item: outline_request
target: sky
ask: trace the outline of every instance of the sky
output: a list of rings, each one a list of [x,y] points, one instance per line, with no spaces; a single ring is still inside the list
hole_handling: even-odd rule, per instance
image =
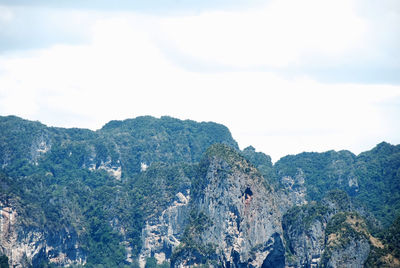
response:
[[[357,154],[370,149],[382,141],[400,144],[400,2],[396,0],[245,0],[158,0],[136,1],[75,0],[65,1],[41,0],[0,0],[0,116],[16,115],[29,120],[37,120],[49,126],[98,129],[111,120],[120,120],[145,115],[158,117],[166,115],[178,118],[221,123],[228,127],[242,149],[250,145],[271,156],[274,162],[285,155],[313,151],[318,152],[347,149]]]

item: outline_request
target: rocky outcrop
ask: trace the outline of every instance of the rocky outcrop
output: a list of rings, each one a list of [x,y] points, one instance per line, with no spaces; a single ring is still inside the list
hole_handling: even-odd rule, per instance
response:
[[[168,117],[155,118],[147,116],[123,121],[112,121],[99,130],[50,128],[38,122],[31,122],[17,117],[0,117],[0,256],[14,267],[39,266],[43,261],[62,266],[86,264],[91,267],[118,267],[138,262],[142,268],[148,260],[153,265],[170,261],[172,266],[186,267],[204,264],[213,267],[347,267],[375,266],[380,263],[399,265],[396,235],[381,241],[370,235],[364,221],[368,221],[368,227],[377,225],[371,213],[386,225],[391,223],[398,212],[400,146],[383,143],[372,150],[357,156],[347,151],[319,153],[305,153],[284,157],[273,165],[270,157],[250,146],[241,151],[226,127],[213,123],[199,123],[189,120],[183,121]],[[344,190],[349,196],[336,192],[324,199],[326,193],[335,189]],[[351,203],[349,197],[358,202]]]
[[[166,261],[170,261],[173,250],[180,244],[180,240],[184,232],[189,213],[188,204],[190,199],[189,190],[188,188],[184,195],[180,192],[176,194],[175,199],[172,204],[159,215],[146,221],[145,227],[142,232],[143,247],[139,257],[139,265],[143,268],[146,263],[146,259],[150,257],[155,257],[158,263],[160,264]]]
[[[13,267],[27,267],[31,265],[36,267],[43,262],[48,262],[63,266],[74,264],[85,264],[86,257],[80,246],[77,233],[73,230],[64,229],[59,232],[50,234],[38,228],[24,226],[20,223],[18,211],[9,203],[0,202],[0,252],[8,257],[10,266]]]
[[[213,251],[217,263],[221,263],[223,267],[284,267],[284,249],[282,237],[281,218],[276,202],[273,188],[266,184],[264,179],[254,166],[249,163],[231,148],[223,145],[214,145],[207,151],[206,158],[201,165],[203,171],[193,188],[193,198],[191,202],[191,209],[201,215],[200,219],[194,219],[188,229],[199,230],[191,235],[195,235],[185,241],[193,241],[197,245],[203,245]],[[192,254],[193,260],[185,259],[174,264],[177,266],[184,266],[201,261],[197,254]],[[189,242],[181,246],[190,248]]]
[[[96,163],[91,163],[88,168],[88,169],[92,171],[97,170],[102,170],[106,171],[109,175],[113,177],[117,180],[121,180],[122,172],[122,171],[119,160],[117,160],[116,164],[113,164],[110,157],[108,157],[106,161],[107,162],[101,161],[99,165],[94,164]]]
[[[282,215],[286,213],[289,209],[295,206],[301,206],[307,204],[306,195],[305,177],[304,172],[300,169],[299,169],[294,177],[289,176],[285,176],[281,177],[280,183],[281,187],[277,192],[278,199],[279,205],[279,209]]]
[[[287,246],[287,266],[292,267],[363,267],[369,255],[370,249],[370,245],[382,249],[383,247],[382,243],[368,232],[367,226],[362,216],[354,211],[353,207],[348,195],[342,191],[332,191],[320,202],[312,202],[308,205],[292,207],[283,217],[283,227],[284,235]]]
[[[38,161],[40,157],[41,157],[49,151],[50,151],[52,144],[50,137],[50,135],[47,131],[43,131],[42,133],[33,139],[31,147],[30,157],[30,161],[36,165],[38,164]]]
[[[299,207],[295,207],[287,212],[283,218],[283,228],[286,241],[289,251],[288,265],[294,267],[317,267],[325,248],[325,231],[327,223],[330,217],[328,208],[315,204],[310,204],[310,205]]]
[[[326,267],[363,267],[368,257],[370,250],[370,244],[383,248],[383,246],[379,240],[370,235],[363,219],[358,214],[350,212],[345,213],[339,213],[332,218],[327,227],[326,232],[326,248],[321,260],[321,264]]]
[[[366,239],[362,239],[360,240],[352,238],[343,248],[335,248],[331,253],[329,260],[326,264],[326,267],[364,267],[364,264],[368,257],[370,250],[370,245]]]

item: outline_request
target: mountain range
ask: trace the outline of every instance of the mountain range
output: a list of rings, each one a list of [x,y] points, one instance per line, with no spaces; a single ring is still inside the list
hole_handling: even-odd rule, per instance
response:
[[[357,155],[347,151],[309,152],[285,156],[273,165],[270,157],[251,146],[241,150],[226,126],[211,122],[184,121],[166,116],[159,118],[146,116],[120,121],[111,121],[96,131],[86,129],[49,127],[39,122],[30,121],[14,116],[0,117],[0,267],[172,267],[382,267],[400,267],[400,146],[382,142],[370,150]]]

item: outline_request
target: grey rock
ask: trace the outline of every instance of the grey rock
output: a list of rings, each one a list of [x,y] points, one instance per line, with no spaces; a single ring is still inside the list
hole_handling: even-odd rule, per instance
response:
[[[279,208],[281,214],[283,215],[291,208],[295,206],[299,206],[304,205],[308,203],[306,199],[307,190],[305,184],[305,177],[304,172],[300,169],[298,169],[297,173],[294,177],[288,176],[282,176],[280,183],[282,187],[277,192],[277,200],[279,204],[278,208]]]
[[[61,266],[65,266],[73,264],[86,264],[86,256],[80,247],[77,233],[72,229],[63,229],[57,233],[47,233],[43,230],[36,228],[23,226],[19,220],[19,215],[17,209],[11,204],[6,204],[0,201],[0,249],[1,253],[7,255],[9,259],[9,263],[11,267],[27,267],[32,265],[36,267],[44,260],[49,260],[49,262]]]
[[[350,239],[350,242],[343,248],[337,248],[332,251],[331,256],[328,262],[327,261],[326,267],[330,267],[332,268],[336,267],[359,268],[364,267],[364,264],[368,257],[370,250],[370,245],[367,239]]]
[[[163,263],[165,261],[170,261],[171,255],[175,247],[177,247],[180,243],[180,239],[184,232],[189,212],[188,204],[190,199],[189,190],[188,188],[184,195],[182,192],[177,192],[175,200],[171,203],[169,207],[162,211],[161,215],[157,215],[146,221],[145,227],[142,232],[142,236],[143,244],[141,252],[139,256],[139,263],[140,267],[144,267],[146,262],[146,258],[154,256],[159,264]]]
[[[216,254],[224,267],[284,267],[284,248],[282,238],[281,216],[277,204],[274,190],[265,184],[265,180],[255,168],[243,159],[235,159],[234,161],[218,156],[209,156],[207,169],[204,180],[206,186],[192,199],[192,206],[196,210],[204,213],[212,223],[210,227],[200,234],[199,243],[216,245]],[[236,153],[227,148],[217,148],[221,150],[227,150],[228,158],[233,158],[237,157]]]

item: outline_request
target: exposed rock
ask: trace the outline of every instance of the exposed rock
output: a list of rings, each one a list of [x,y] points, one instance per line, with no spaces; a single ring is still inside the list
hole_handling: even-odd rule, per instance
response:
[[[38,161],[40,157],[50,151],[51,147],[51,141],[48,133],[44,132],[39,136],[34,139],[31,146],[31,156],[30,160],[36,165],[38,164]]]
[[[291,207],[304,205],[308,203],[306,199],[306,194],[307,190],[305,186],[305,177],[304,172],[299,168],[297,173],[294,177],[288,176],[282,176],[280,183],[282,188],[277,191],[278,200],[279,206],[278,205],[281,215],[285,214]]]
[[[281,217],[276,202],[273,189],[266,184],[264,179],[254,167],[232,149],[223,145],[214,145],[207,151],[207,159],[203,162],[204,172],[195,193],[191,203],[192,209],[203,214],[210,224],[207,228],[202,226],[196,227],[203,229],[196,238],[197,243],[214,247],[219,262],[225,267],[283,267],[285,262],[282,238],[281,239],[282,229],[280,221]]]
[[[6,205],[0,202],[0,252],[9,257],[9,264],[13,267],[26,267],[30,265],[37,266],[43,261],[47,261],[62,266],[74,264],[86,264],[86,257],[79,245],[77,233],[72,230],[63,229],[59,233],[49,234],[37,228],[22,226],[18,219],[18,212],[10,204]]]
[[[364,267],[364,263],[368,257],[370,249],[370,245],[366,239],[357,240],[352,238],[347,245],[343,248],[335,248],[332,252],[329,260],[325,267]]]
[[[382,266],[399,267],[397,235],[387,234],[382,241],[368,233],[375,224],[372,214],[389,224],[398,213],[398,184],[400,147],[383,143],[371,151],[356,156],[349,152],[304,153],[284,158],[273,165],[270,157],[249,147],[240,152],[249,162],[238,154],[239,148],[226,127],[213,123],[199,123],[164,117],[160,119],[145,117],[122,121],[112,121],[98,131],[75,129],[49,128],[37,122],[31,122],[13,117],[0,118],[0,255],[5,254],[13,267],[38,267],[43,261],[62,266],[86,264],[96,266],[115,267],[138,262],[144,268],[146,259],[151,257],[152,264],[171,261],[172,266],[186,267],[204,264],[214,267],[343,267]],[[337,191],[324,196],[333,189],[342,189],[359,203],[351,203],[349,196]],[[197,171],[197,166],[207,148],[217,142],[231,146],[215,145],[209,148]],[[117,180],[110,180],[106,172]],[[363,219],[368,220],[368,227]]]
[[[103,161],[104,160],[98,160],[95,152],[92,147],[92,149],[88,159],[84,164],[83,167],[86,168],[86,167],[90,170],[105,170],[109,175],[114,177],[117,180],[121,180],[122,173],[122,169],[119,160],[115,161],[115,163],[114,164],[110,156],[106,156],[108,157]]]
[[[359,186],[357,177],[353,176],[352,176],[348,178],[348,187],[350,188],[350,192],[357,193],[359,190]]]
[[[369,240],[372,239],[375,243],[379,243],[377,239],[372,237],[367,230],[364,221],[356,213],[338,213],[332,220],[327,228],[326,247],[321,264],[326,267],[364,267],[364,264],[368,257],[370,250],[370,245]]]
[[[290,251],[290,257],[287,263],[295,267],[316,267],[325,248],[325,228],[330,217],[329,210],[325,207],[315,204],[312,204],[300,207],[296,207],[288,211],[289,212],[283,216],[283,228],[285,235],[287,245]]]
[[[96,169],[101,169],[106,171],[109,175],[113,176],[115,179],[120,180],[121,180],[122,170],[121,171],[121,166],[115,166],[111,164],[111,160],[109,161],[105,162],[107,163],[101,162],[101,163],[99,167]]]
[[[172,204],[159,215],[148,220],[142,232],[143,245],[142,250],[139,256],[139,265],[143,268],[146,262],[146,258],[154,256],[159,264],[170,260],[173,249],[180,244],[180,239],[184,232],[185,227],[187,223],[188,211],[188,204],[190,199],[189,188],[184,195],[180,192],[176,194],[176,197]]]
[[[376,248],[383,249],[383,245],[381,241],[371,235],[364,220],[357,212],[353,212],[351,202],[347,194],[342,191],[332,191],[319,203],[313,202],[307,205],[290,209],[283,217],[283,228],[288,250],[287,266],[294,267],[363,267],[369,255],[371,245]]]

